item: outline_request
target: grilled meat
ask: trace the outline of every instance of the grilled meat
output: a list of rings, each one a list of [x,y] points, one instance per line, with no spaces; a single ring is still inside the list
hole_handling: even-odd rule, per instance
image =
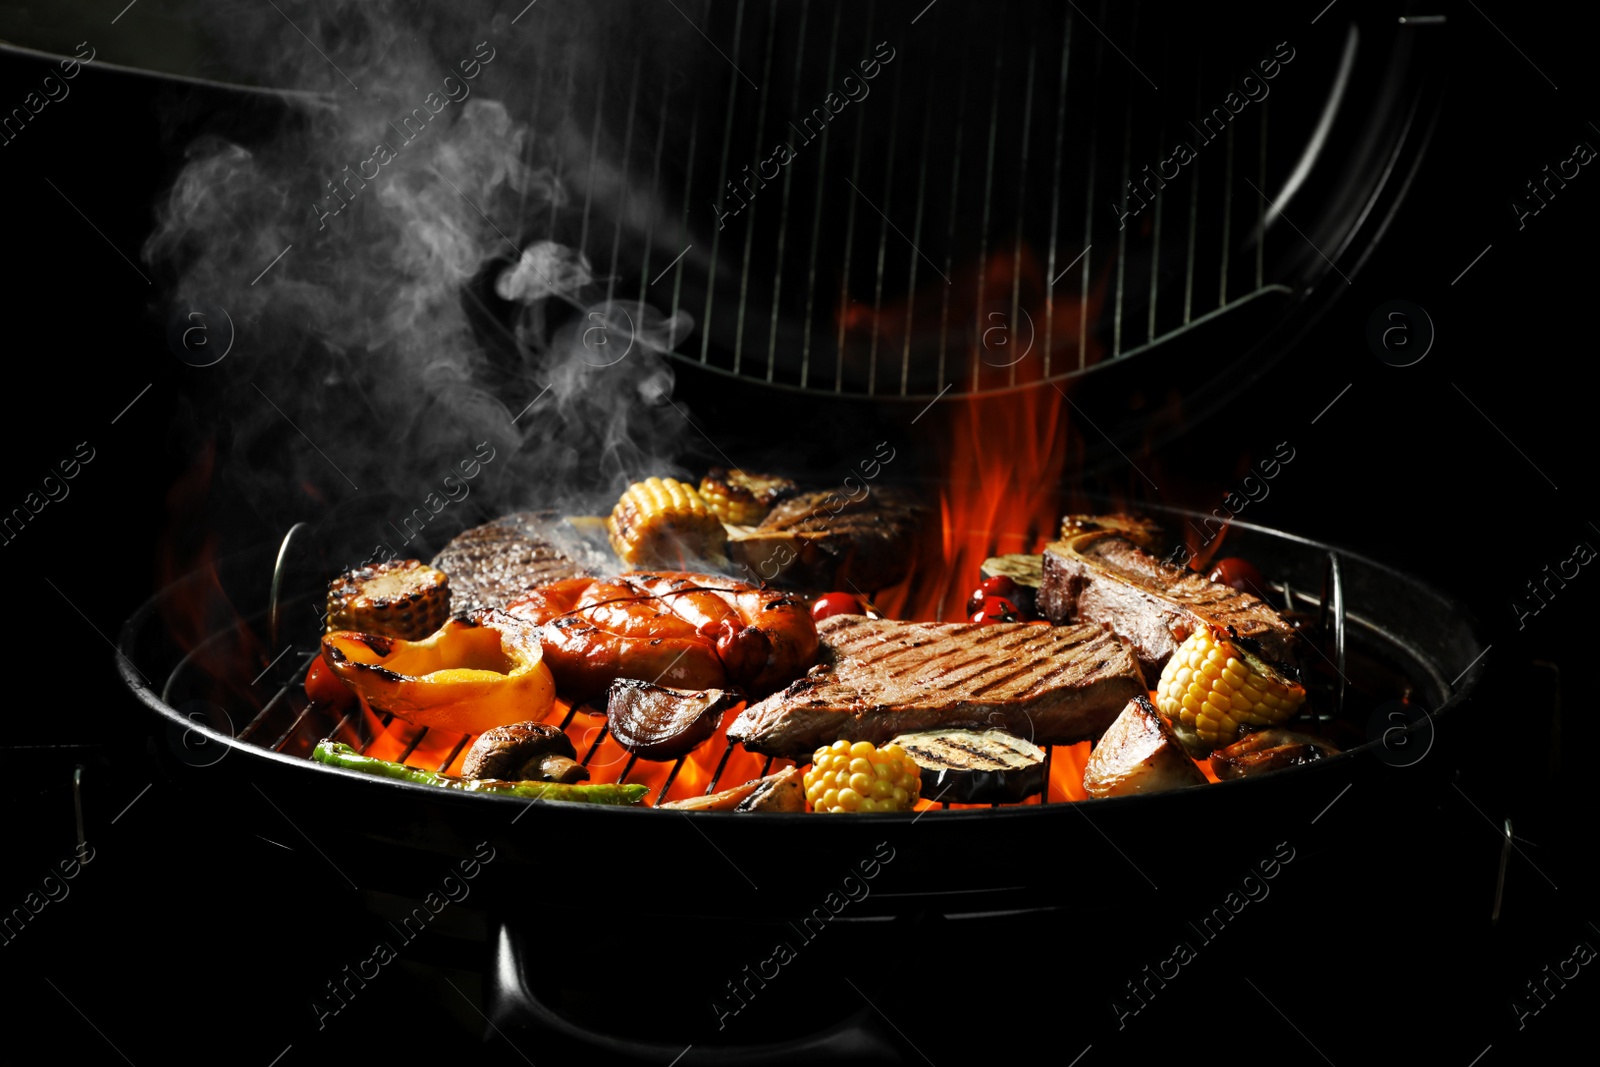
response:
[[[449,576],[454,611],[459,615],[485,608],[503,608],[538,586],[590,573],[588,569],[559,546],[555,532],[559,519],[554,512],[518,512],[464,532],[447,544],[436,556],[431,564]]]
[[[801,771],[791,766],[781,771],[714,794],[665,803],[659,806],[664,809],[682,810],[760,812],[804,812],[805,800]]]
[[[492,728],[479,736],[468,751],[462,766],[462,777],[470,779],[493,779],[509,781],[540,781],[570,784],[589,779],[590,773],[577,762],[575,748],[565,733],[556,727],[538,722],[523,722]]]
[[[1337,754],[1341,751],[1323,738],[1281,729],[1266,729],[1246,736],[1229,746],[1211,754],[1211,765],[1214,773],[1221,781],[1285,769]]]
[[[1163,543],[1165,532],[1159,524],[1147,517],[1117,513],[1105,515],[1067,515],[1061,521],[1061,539],[1068,539],[1080,533],[1099,531],[1111,532],[1149,552],[1157,552]]]
[[[563,695],[576,700],[598,696],[617,678],[639,678],[689,690],[736,686],[748,692],[765,694],[793,679],[815,661],[816,626],[804,605],[793,597],[724,577],[672,572],[636,572],[608,580],[573,579],[537,589],[509,608],[511,615],[540,624],[545,658]]]
[[[798,494],[800,488],[790,479],[716,467],[710,470],[700,483],[699,492],[711,510],[724,524],[749,526],[760,523],[776,503]]]
[[[1085,767],[1084,788],[1091,797],[1109,797],[1161,791],[1206,783],[1205,776],[1187,755],[1168,725],[1160,718],[1146,696],[1141,695],[1130,701],[1093,749]]]
[[[1038,603],[1040,614],[1054,622],[1101,622],[1133,643],[1147,678],[1155,679],[1180,643],[1203,625],[1259,644],[1264,659],[1295,663],[1296,631],[1272,607],[1256,597],[1159,560],[1111,530],[1085,531],[1046,547]]]
[[[902,746],[920,768],[923,797],[950,802],[1017,802],[1045,788],[1044,750],[1029,742],[999,730],[980,731],[947,729],[899,735],[892,743]]]
[[[725,711],[740,699],[734,692],[717,689],[694,691],[669,688],[638,679],[624,678],[611,684],[607,705],[607,719],[612,737],[625,748],[646,760],[669,760],[685,754],[715,733]]]
[[[902,580],[910,570],[912,541],[924,510],[910,493],[892,488],[876,488],[854,500],[838,491],[801,494],[776,505],[755,529],[733,528],[727,551],[735,566],[744,570],[751,580],[809,589],[858,588],[865,591],[882,590]]]
[[[1130,698],[1146,692],[1134,655],[1119,638],[1095,625],[1052,627],[1034,624],[938,624],[875,620],[856,615],[838,615],[816,624],[821,644],[821,664],[782,691],[744,710],[728,730],[728,737],[759,753],[803,756],[839,738],[883,743],[903,732],[951,728],[1000,729],[1042,744],[1069,743],[1100,734]]]
[[[327,601],[326,626],[328,631],[349,630],[419,641],[443,626],[450,616],[451,590],[447,575],[416,560],[392,560],[346,572],[330,583]]]

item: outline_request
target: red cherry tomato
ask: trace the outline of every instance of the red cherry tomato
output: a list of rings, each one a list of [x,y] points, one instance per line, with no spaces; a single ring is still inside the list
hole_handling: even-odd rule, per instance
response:
[[[819,597],[812,606],[812,613],[814,620],[819,621],[837,615],[853,614],[862,615],[866,613],[859,599],[852,594],[841,592],[832,592]]]
[[[1018,622],[1018,612],[1014,603],[1004,597],[987,596],[981,608],[971,616],[971,622],[979,624],[997,622]]]
[[[1209,580],[1260,596],[1265,588],[1265,582],[1259,570],[1251,563],[1241,558],[1230,557],[1219,560],[1215,563],[1208,575]]]
[[[307,696],[313,702],[338,710],[348,707],[356,701],[356,694],[337,677],[319,654],[313,660],[307,672],[304,685]]]
[[[1014,580],[1005,575],[996,575],[985,579],[980,583],[985,594],[1014,600],[1017,592],[1017,585]]]

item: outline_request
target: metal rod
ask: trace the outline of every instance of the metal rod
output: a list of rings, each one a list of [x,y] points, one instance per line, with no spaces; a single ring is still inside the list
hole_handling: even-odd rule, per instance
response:
[[[979,231],[979,249],[975,307],[977,318],[975,325],[981,338],[987,291],[989,232],[991,216],[994,176],[994,162],[997,139],[999,101],[1006,56],[1003,49],[997,49],[994,58],[994,80],[992,89],[985,168],[983,206]],[[975,393],[981,391],[980,362],[982,347],[981,342],[971,345],[972,354],[971,365],[972,380],[971,389]]]
[[[614,296],[615,284],[619,277],[618,262],[621,246],[622,220],[630,215],[629,207],[632,199],[632,186],[625,181],[620,204],[614,208],[613,242],[607,270],[606,301],[608,312]],[[629,97],[628,116],[625,128],[621,158],[623,174],[631,174],[632,141],[635,122],[642,56],[636,54]]]
[[[847,198],[843,253],[841,262],[843,266],[838,303],[834,388],[834,393],[842,393],[843,373],[845,358],[845,332],[849,316],[852,256],[857,210],[861,197],[853,194]],[[862,138],[866,123],[858,111],[851,160],[850,186],[859,188],[862,157]],[[873,10],[869,2],[867,20],[869,37]]]
[[[1028,169],[1036,63],[1036,46],[1030,42],[1024,108],[1024,122],[1022,134],[1020,162],[1018,170],[1016,236],[1013,248],[1013,277],[1010,316],[1007,324],[1008,334],[1014,344],[1020,305],[1021,263],[1023,242],[1021,237],[1025,227],[1026,181]],[[1011,360],[1008,369],[1008,385],[1016,386],[1018,360]]]
[[[582,766],[587,767],[594,754],[606,738],[609,728],[609,721],[603,722],[595,739],[581,761]]]
[[[714,792],[728,762],[734,744],[730,741],[727,745],[705,790],[703,795],[709,795]]]
[[[1233,185],[1234,126],[1230,123],[1226,132],[1225,167],[1223,181],[1224,201],[1222,227],[1221,256],[1219,294],[1219,307],[1226,305],[1227,300],[1231,223],[1231,212]]]
[[[1096,177],[1098,134],[1099,123],[1089,121],[1089,134],[1083,244],[1086,250],[1093,245],[1094,195]],[[1089,291],[1091,271],[1091,257],[1084,255],[1080,272],[1080,306],[1078,340],[1078,368],[1086,368],[1087,358]],[[1096,37],[1094,69],[1091,83],[1095,88],[1088,114],[1096,114],[1099,101],[1099,89],[1104,62],[1104,35]]]
[[[1055,301],[1054,291],[1057,278],[1055,268],[1057,252],[1061,178],[1061,167],[1071,41],[1074,13],[1068,10],[1063,37],[1056,118],[1052,184],[1051,189],[1050,239],[1047,261],[1046,318],[1042,376],[1048,380],[1053,349]]]
[[[436,767],[436,773],[445,773],[448,768],[455,760],[472,736],[464,734],[452,748],[446,758]]]
[[[925,112],[921,142],[921,164],[918,169],[918,182],[912,244],[914,249],[920,245],[926,200],[926,183],[930,153],[926,150],[930,143],[934,96],[932,74],[925,96]],[[909,269],[901,362],[900,395],[905,396],[908,392],[912,341],[914,332],[914,318],[917,300],[916,277],[921,256],[914,253],[908,257]]]
[[[593,177],[597,169],[598,157],[598,145],[602,124],[603,109],[607,81],[604,67],[598,67],[599,74],[596,80],[596,87],[593,94],[595,110],[588,170],[584,184],[585,191],[578,246],[581,255],[587,256],[588,252],[587,245],[593,188],[595,184]]]
[[[380,726],[380,730],[386,732],[390,724],[393,720],[393,715],[389,713],[384,713],[381,718]],[[367,750],[376,739],[376,733],[364,740],[359,749],[360,754],[365,754]],[[365,715],[362,718],[363,725],[365,722]]]
[[[422,727],[414,736],[395,762],[404,763],[409,758],[429,731],[429,727]]]
[[[724,128],[724,139],[720,157],[718,176],[728,182],[728,166],[732,133],[740,80],[738,72],[739,46],[742,39],[742,21],[744,4],[741,0],[736,6],[732,40],[732,56],[729,63],[735,70],[730,74]],[[705,310],[701,323],[702,341],[699,360],[702,364],[707,362],[710,338],[714,331],[711,326],[720,246],[720,236],[724,227],[720,226],[713,232],[707,277]],[[720,218],[726,197],[721,189],[716,189],[716,209]]]
[[[1117,241],[1115,302],[1113,317],[1113,336],[1112,359],[1120,357],[1122,346],[1122,328],[1127,236],[1129,232],[1125,222],[1119,226]],[[1128,212],[1130,199],[1134,195],[1130,178],[1133,101],[1131,95],[1126,101],[1123,139],[1124,149],[1122,155],[1120,192],[1124,213]]]
[[[785,167],[780,212],[769,326],[766,381],[774,381],[778,328],[781,315],[784,267],[794,167]],[[794,39],[801,44],[795,51],[794,72],[789,113],[799,115],[801,76],[803,68],[802,58],[806,55],[804,45],[810,5],[806,2],[801,4],[799,25]]]
[[[658,123],[651,183],[652,193],[650,201],[651,207],[647,224],[640,271],[639,303],[645,303],[651,278],[650,263],[654,247],[654,236],[659,214],[655,207],[661,203],[660,192],[660,181],[661,165],[668,115],[667,106],[672,94],[663,87],[660,92],[661,108]],[[535,140],[529,137],[530,144]]]
[[[298,730],[303,722],[309,714],[317,705],[308,701],[304,708],[303,707],[290,725],[271,747],[273,751],[281,751],[288,741]]]
[[[74,769],[72,781],[76,836],[77,836],[77,850],[76,855],[81,859],[85,854],[86,848],[85,822],[83,813],[82,790],[82,781],[85,769],[84,764],[77,764]]]
[[[827,183],[819,180],[815,182],[816,194],[814,202],[812,238],[808,264],[806,306],[803,330],[800,387],[806,388],[809,380],[811,345],[816,295],[817,261],[820,242],[821,221]],[[843,5],[835,5],[826,81],[826,85],[833,85],[841,16]],[[828,173],[826,165],[832,123],[824,126],[820,135],[818,175]]]
[[[882,208],[875,277],[872,329],[868,357],[868,396],[874,395],[877,387],[877,360],[880,335],[889,214],[892,209],[892,197],[896,185],[894,164],[898,142],[898,134],[904,65],[896,67],[891,108],[891,118],[889,140],[886,158]],[[907,299],[908,307],[912,299],[909,293]]]
[[[634,767],[638,759],[637,755],[630,753],[628,758],[622,771],[616,780],[616,784],[622,784],[626,782],[627,777]]]
[[[1338,555],[1329,551],[1328,556],[1323,600],[1320,613],[1321,622],[1326,633],[1331,610],[1332,632],[1334,639],[1334,665],[1338,676],[1335,705],[1336,713],[1343,713],[1347,688],[1346,669],[1346,621],[1342,563]]]
[[[675,762],[654,801],[654,805],[660,805],[668,794],[684,764],[687,756],[680,756]]]
[[[291,679],[282,686],[237,736],[236,740],[247,740],[261,724],[276,705],[281,700],[296,686],[294,680],[295,675],[291,675]],[[306,663],[317,653],[313,652],[306,657]]]
[[[1049,793],[1051,781],[1051,769],[1054,746],[1046,746],[1044,760],[1044,786],[1040,795],[1040,804],[1049,804]]]
[[[748,305],[749,278],[754,242],[758,203],[753,199],[749,206],[744,228],[744,244],[740,274],[740,284],[735,323],[734,348],[732,370],[736,375],[741,371],[745,321]],[[751,164],[760,183],[761,146],[765,143],[765,125],[770,94],[759,94],[756,136],[753,143]],[[766,45],[764,53],[761,84],[770,84],[773,40],[777,19],[769,15]],[[775,306],[771,314],[776,315]]]
[[[1265,222],[1266,205],[1264,196],[1255,198],[1257,203],[1257,223],[1255,269],[1255,288],[1259,290],[1264,284],[1264,251],[1266,227]],[[1262,98],[1259,119],[1258,188],[1266,189],[1267,153],[1268,99]]]

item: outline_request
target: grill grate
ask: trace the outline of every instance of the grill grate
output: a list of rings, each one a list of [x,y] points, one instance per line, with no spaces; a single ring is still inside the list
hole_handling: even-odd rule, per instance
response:
[[[913,28],[865,9],[805,2],[684,10],[726,58],[685,79],[681,66],[645,58],[569,97],[572,128],[584,131],[591,169],[603,142],[620,155],[625,187],[610,204],[584,193],[565,230],[607,278],[607,297],[636,278],[647,303],[692,315],[697,328],[672,356],[714,372],[808,392],[923,400],[945,393],[985,393],[1071,378],[1101,363],[1133,356],[1270,293],[1302,294],[1311,280],[1304,240],[1275,230],[1264,196],[1294,171],[1318,113],[1338,35],[1308,40],[1270,88],[1275,138],[1268,138],[1268,98],[1231,113],[1225,131],[1198,132],[1191,121],[1216,112],[1268,42],[1189,40],[1195,26],[1181,18],[1141,19],[1137,6],[1102,8],[1091,29],[1069,5],[935,6]],[[1196,155],[1165,183],[1148,178],[1181,139]],[[880,39],[896,49],[871,83],[860,79],[857,64],[874,56]],[[837,111],[822,106],[853,75],[860,96]],[[1148,204],[1128,196],[1130,182],[1153,191]],[[772,163],[778,143],[794,153],[788,165]],[[685,252],[670,270],[652,267]]]

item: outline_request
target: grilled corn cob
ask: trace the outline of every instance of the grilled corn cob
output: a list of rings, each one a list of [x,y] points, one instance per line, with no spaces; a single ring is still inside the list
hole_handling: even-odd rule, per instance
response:
[[[720,521],[693,487],[677,480],[652,477],[628,487],[607,521],[610,545],[621,560],[632,567],[679,566],[694,560],[721,561],[725,559],[726,532]]]
[[[815,750],[812,768],[804,774],[806,798],[815,812],[889,812],[910,810],[919,797],[921,782],[919,767],[900,745],[891,743],[881,749],[866,741],[850,742],[842,739]]]
[[[1240,649],[1226,637],[1202,626],[1179,646],[1162,671],[1157,688],[1155,704],[1190,754],[1198,758],[1215,748],[1230,745],[1248,730],[1279,725],[1294,714],[1306,698],[1305,689],[1258,658]]]
[[[416,560],[392,560],[346,572],[330,583],[327,602],[326,624],[329,632],[347,630],[419,641],[438,630],[449,619],[451,599],[447,575]]]
[[[725,524],[753,526],[759,524],[775,504],[798,493],[799,487],[790,479],[713,467],[701,482],[699,490],[709,509]]]

